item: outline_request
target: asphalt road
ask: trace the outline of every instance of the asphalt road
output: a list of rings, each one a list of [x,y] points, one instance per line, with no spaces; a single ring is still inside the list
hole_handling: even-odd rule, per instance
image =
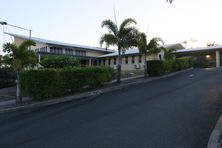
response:
[[[134,86],[117,91],[109,93],[93,98],[89,98],[84,101],[75,102],[62,104],[36,110],[0,115],[0,148],[164,148],[205,148],[207,144],[210,135],[218,119],[222,112],[222,71],[219,69],[196,69],[192,71],[172,77],[163,79],[140,85]]]

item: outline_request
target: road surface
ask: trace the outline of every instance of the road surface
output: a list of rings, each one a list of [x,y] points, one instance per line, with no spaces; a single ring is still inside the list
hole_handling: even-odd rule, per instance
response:
[[[120,90],[92,98],[88,98],[84,101],[72,102],[52,106],[30,111],[25,111],[0,115],[0,147],[3,148],[164,148],[202,148],[206,147],[210,135],[218,119],[222,112],[222,71],[219,69],[197,69],[168,78],[163,79],[144,84],[133,86]]]

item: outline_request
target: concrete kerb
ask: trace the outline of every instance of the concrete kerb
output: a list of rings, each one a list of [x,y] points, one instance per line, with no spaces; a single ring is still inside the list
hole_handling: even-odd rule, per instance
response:
[[[12,107],[1,109],[0,110],[0,114],[5,113],[17,111],[27,109],[32,109],[40,107],[44,107],[46,106],[53,105],[66,102],[77,100],[98,95],[110,92],[122,89],[127,87],[136,85],[150,82],[152,81],[161,79],[169,77],[182,73],[192,70],[194,68],[189,68],[191,69],[188,69],[176,72],[162,76],[154,78],[152,78],[145,80],[140,80],[133,82],[128,83],[126,84],[122,84],[112,87],[105,88],[103,89],[99,89],[95,91],[86,92],[79,94],[74,95],[72,96],[68,96],[60,98],[50,100],[39,102],[32,103],[30,104],[26,104],[19,106]]]
[[[210,138],[208,142],[207,148],[218,148],[218,147],[220,136],[222,132],[222,115],[217,122],[217,123],[210,136]]]

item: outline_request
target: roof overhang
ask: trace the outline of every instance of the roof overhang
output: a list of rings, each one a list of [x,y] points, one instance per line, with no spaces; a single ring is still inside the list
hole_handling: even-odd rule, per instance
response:
[[[88,50],[101,52],[106,53],[111,53],[115,52],[113,50],[109,50],[102,48],[97,47],[93,47],[89,46],[81,45],[74,44],[61,42],[55,41],[44,39],[33,37],[31,37],[31,41],[32,40],[36,42],[42,43],[52,46],[58,46],[62,47],[77,48],[84,49]],[[5,34],[15,37],[27,40],[29,40],[29,37],[24,35],[15,34],[11,33],[6,33],[5,31]]]
[[[187,56],[198,55],[209,54],[213,54],[217,51],[220,50],[218,51],[222,51],[222,46],[214,46],[210,47],[204,47],[198,48],[184,49],[178,50],[174,53],[178,56]]]

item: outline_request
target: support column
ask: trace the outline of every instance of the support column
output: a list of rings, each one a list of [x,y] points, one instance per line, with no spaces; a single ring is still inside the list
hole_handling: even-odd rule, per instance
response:
[[[90,57],[89,62],[89,67],[93,66],[92,65],[92,59]]]
[[[216,67],[219,68],[220,66],[220,51],[218,51],[220,50],[216,51]]]
[[[40,64],[41,60],[41,54],[39,52],[38,57],[38,61]]]

